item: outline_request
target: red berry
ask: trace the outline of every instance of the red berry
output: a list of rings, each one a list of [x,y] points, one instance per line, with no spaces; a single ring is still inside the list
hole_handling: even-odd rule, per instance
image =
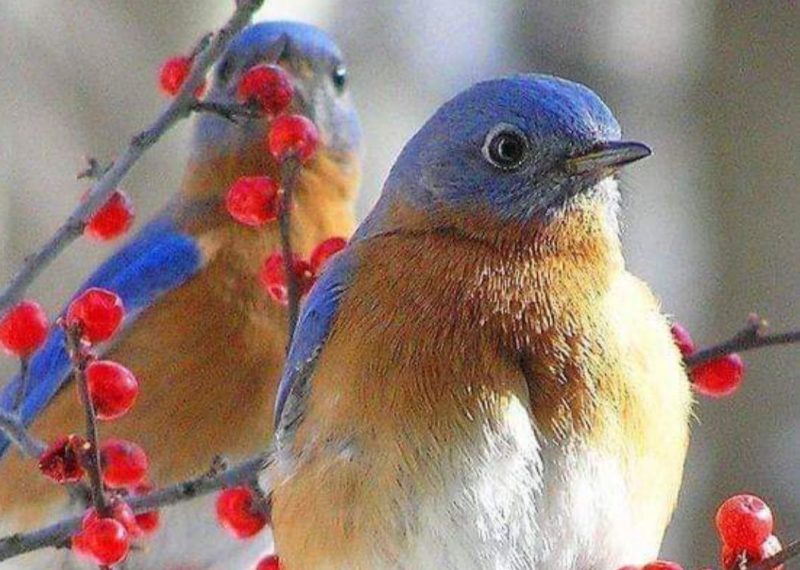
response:
[[[268,148],[273,157],[281,163],[292,155],[296,156],[300,162],[305,163],[313,157],[319,143],[319,134],[317,128],[311,120],[301,115],[284,115],[276,118],[271,126],[268,138]]]
[[[0,344],[7,353],[21,357],[27,357],[42,345],[47,338],[48,326],[47,314],[37,302],[30,300],[23,300],[8,311],[0,321]]]
[[[755,496],[743,494],[734,496],[726,500],[719,508],[716,514],[716,525],[723,542],[735,550],[743,550],[756,551],[772,533],[774,524],[773,517],[770,509],[763,500]]]
[[[101,445],[101,461],[103,480],[106,485],[113,488],[132,487],[140,483],[146,475],[149,464],[147,456],[142,448],[131,442],[119,439],[112,439]]]
[[[340,251],[346,246],[347,242],[344,238],[338,237],[334,237],[323,241],[316,246],[312,252],[310,258],[310,264],[313,272],[318,275],[323,267],[331,257]]]
[[[45,450],[40,457],[38,466],[41,472],[46,476],[60,484],[73,483],[80,481],[84,474],[81,458],[88,444],[82,437],[73,434],[60,437]]]
[[[782,546],[779,540],[774,535],[770,535],[758,548],[751,550],[737,549],[727,544],[723,544],[721,554],[721,561],[723,570],[739,570],[742,560],[748,565],[759,562],[776,554],[782,550]],[[779,565],[772,570],[783,570],[785,566]]]
[[[277,219],[279,210],[278,196],[279,186],[273,179],[267,176],[254,176],[252,177],[241,177],[232,185],[226,196],[226,207],[231,216],[237,221],[242,224],[256,227]]]
[[[185,56],[177,56],[168,59],[163,63],[159,73],[159,84],[162,90],[168,95],[173,96],[177,95],[190,73],[193,61],[192,58]],[[205,90],[206,84],[204,80],[199,87],[196,89],[194,95],[199,98]]]
[[[270,116],[277,115],[285,110],[291,102],[294,94],[294,89],[288,73],[281,66],[266,64],[251,67],[241,78],[237,91],[237,97],[242,104],[255,104]]]
[[[270,555],[260,560],[257,566],[256,565],[256,570],[280,570],[280,565],[279,558],[274,555]]]
[[[158,510],[142,512],[135,515],[135,519],[138,526],[142,533],[146,535],[155,532],[159,526],[160,516]],[[132,489],[131,494],[134,496],[140,496],[149,493],[152,489],[152,485],[146,482],[145,483],[141,483]]]
[[[285,271],[283,254],[277,252],[270,255],[265,261],[260,272],[259,277],[262,285],[271,297],[280,304],[288,305],[288,288]],[[314,276],[310,265],[303,260],[295,257],[293,261],[293,272],[299,288],[300,296],[305,295],[310,289],[314,281]]]
[[[704,395],[714,397],[723,397],[733,393],[740,387],[745,368],[744,362],[738,354],[734,353],[695,366],[689,373],[695,390]]]
[[[129,411],[136,399],[139,389],[138,381],[128,369],[116,362],[104,360],[91,361],[86,369],[86,376],[89,393],[92,402],[98,419],[105,420],[111,420],[119,418]]]
[[[696,346],[688,330],[679,323],[676,322],[671,325],[671,331],[674,341],[683,357],[686,358],[695,352]]]
[[[217,518],[222,526],[237,538],[244,539],[256,534],[269,522],[264,506],[260,505],[255,494],[251,488],[239,486],[227,489],[221,492],[217,498],[216,507]]]
[[[118,237],[126,232],[132,225],[135,213],[132,202],[124,192],[116,190],[104,205],[100,207],[88,221],[84,231],[87,236],[98,241],[107,241]]]
[[[66,316],[66,325],[71,326],[80,326],[83,335],[90,343],[98,343],[109,339],[117,331],[123,320],[125,312],[121,299],[114,293],[105,289],[92,287],[88,289],[70,303]]]
[[[642,570],[683,570],[682,566],[674,562],[668,561],[658,560],[645,564],[642,568]]]
[[[121,523],[125,528],[130,538],[135,538],[143,535],[143,531],[139,526],[133,511],[129,505],[119,498],[115,498],[111,504],[111,517]],[[85,528],[94,522],[100,519],[99,515],[94,507],[90,507],[83,516],[82,523],[82,528]]]
[[[72,547],[75,552],[90,559],[97,564],[109,566],[116,564],[124,560],[128,553],[130,544],[129,536],[123,524],[113,518],[100,518],[90,522],[77,534],[72,539]]]

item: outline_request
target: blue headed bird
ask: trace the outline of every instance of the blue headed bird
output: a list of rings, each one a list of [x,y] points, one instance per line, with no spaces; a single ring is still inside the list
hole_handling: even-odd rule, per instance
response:
[[[654,560],[676,501],[686,452],[691,402],[689,384],[666,320],[649,288],[626,270],[619,239],[617,174],[623,166],[650,155],[648,146],[622,139],[619,125],[607,106],[587,87],[547,75],[521,75],[477,84],[442,106],[405,147],[389,175],[377,206],[313,288],[301,314],[278,394],[275,464],[267,476],[272,491],[275,544],[285,570],[347,569],[456,570],[607,570]]]

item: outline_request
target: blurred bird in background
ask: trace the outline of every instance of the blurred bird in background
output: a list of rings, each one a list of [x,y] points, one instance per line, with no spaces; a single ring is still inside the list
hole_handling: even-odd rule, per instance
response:
[[[666,320],[646,285],[626,271],[617,232],[618,169],[651,154],[644,144],[621,140],[620,126],[604,103],[586,87],[550,76],[522,75],[478,84],[445,104],[408,143],[392,170],[379,201],[344,252],[329,265],[304,306],[279,391],[276,428],[277,462],[272,473],[274,538],[285,570],[334,569],[610,569],[655,559],[678,494],[687,444],[691,400],[688,382]]]
[[[148,451],[152,484],[163,485],[207,470],[217,453],[235,459],[262,451],[272,432],[271,412],[287,345],[287,310],[268,299],[256,276],[265,256],[280,248],[277,223],[259,230],[235,223],[222,206],[227,189],[241,176],[268,175],[279,178],[278,167],[264,146],[270,119],[253,119],[237,125],[217,115],[205,114],[197,120],[194,141],[181,190],[162,213],[96,271],[82,287],[105,287],[120,295],[129,314],[124,331],[103,356],[125,365],[136,375],[142,387],[139,403],[127,417],[103,426],[103,435],[134,440]],[[292,76],[296,94],[290,110],[313,119],[323,141],[315,158],[301,171],[294,195],[291,235],[294,250],[305,256],[319,242],[331,236],[349,236],[355,226],[353,204],[359,180],[360,128],[348,94],[343,56],[327,34],[309,25],[287,22],[267,22],[248,27],[234,40],[216,69],[207,102],[235,104],[238,81],[249,68],[262,63],[278,63]],[[218,528],[210,498],[164,512],[163,530],[126,564],[126,568],[177,568],[248,567],[269,545],[268,537],[239,543]],[[73,388],[68,385],[69,363],[62,332],[55,328],[43,349],[33,358],[21,412],[35,435],[47,441],[60,434],[82,431],[83,411]],[[66,506],[65,492],[34,474],[34,466],[10,450],[0,465],[0,509],[3,529],[14,532],[49,522]],[[3,393],[2,406],[10,408],[19,379]],[[48,564],[61,554],[49,552]],[[32,558],[22,557],[19,563],[29,565]],[[5,451],[9,443],[3,439],[0,448]]]

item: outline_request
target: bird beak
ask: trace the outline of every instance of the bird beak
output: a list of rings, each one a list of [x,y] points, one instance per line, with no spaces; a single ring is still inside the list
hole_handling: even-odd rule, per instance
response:
[[[630,141],[609,141],[598,144],[589,151],[584,154],[568,158],[565,162],[566,169],[571,174],[581,174],[609,169],[618,169],[623,166],[647,157],[651,155],[652,151],[649,147],[642,143]]]

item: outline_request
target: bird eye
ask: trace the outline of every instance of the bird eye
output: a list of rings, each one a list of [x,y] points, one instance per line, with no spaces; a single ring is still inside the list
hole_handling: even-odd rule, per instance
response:
[[[518,168],[526,159],[529,146],[528,139],[520,129],[512,125],[502,124],[492,129],[486,137],[483,148],[483,156],[494,166],[503,170],[512,170]]]
[[[333,84],[336,89],[338,93],[342,93],[346,87],[347,81],[347,71],[346,67],[342,64],[335,67],[332,74],[332,78]]]

